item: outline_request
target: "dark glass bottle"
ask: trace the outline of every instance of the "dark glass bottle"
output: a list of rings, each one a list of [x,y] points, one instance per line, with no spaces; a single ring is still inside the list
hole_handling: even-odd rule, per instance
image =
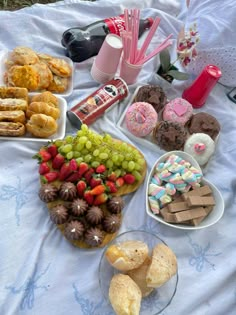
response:
[[[124,20],[124,14],[119,16],[110,18],[103,20],[97,21],[91,24],[81,28],[75,27],[71,28],[67,30],[63,33],[61,43],[66,49],[66,55],[70,58],[75,62],[81,62],[93,56],[97,55],[100,49],[107,34],[111,33],[115,34],[120,35],[121,31],[125,29]],[[153,18],[148,18],[146,19],[140,19],[139,28],[139,38],[146,29],[150,28],[153,22]]]

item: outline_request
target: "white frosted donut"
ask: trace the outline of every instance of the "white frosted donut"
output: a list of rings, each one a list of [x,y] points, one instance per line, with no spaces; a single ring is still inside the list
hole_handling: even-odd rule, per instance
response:
[[[184,151],[189,154],[193,156],[200,166],[205,165],[213,154],[215,150],[215,143],[213,139],[208,135],[204,133],[195,133],[190,136],[186,141],[184,147]]]
[[[158,115],[152,105],[146,102],[134,102],[128,109],[125,116],[125,120],[127,128],[131,133],[138,137],[144,137],[151,133],[154,128],[156,125],[158,119]]]
[[[165,105],[163,112],[163,120],[165,120],[177,122],[183,125],[190,119],[193,113],[193,108],[191,104],[187,101],[185,99],[179,98],[175,98]]]

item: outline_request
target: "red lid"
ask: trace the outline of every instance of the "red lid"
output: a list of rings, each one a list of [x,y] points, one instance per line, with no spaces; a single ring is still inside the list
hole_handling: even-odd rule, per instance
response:
[[[148,17],[147,19],[149,23],[148,27],[151,27],[154,21],[152,17]]]

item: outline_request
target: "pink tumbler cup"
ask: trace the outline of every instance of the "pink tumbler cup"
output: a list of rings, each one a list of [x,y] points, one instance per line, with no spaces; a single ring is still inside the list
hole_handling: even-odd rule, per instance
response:
[[[214,65],[207,65],[199,75],[189,87],[185,89],[182,95],[182,97],[192,104],[193,108],[199,108],[203,106],[205,104],[206,100],[214,86],[215,86],[217,82],[220,78],[222,74],[221,70],[216,66]]]

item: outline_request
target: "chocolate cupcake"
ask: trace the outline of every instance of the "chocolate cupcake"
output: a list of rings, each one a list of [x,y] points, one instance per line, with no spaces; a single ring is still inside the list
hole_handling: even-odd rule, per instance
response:
[[[96,247],[102,244],[102,243],[104,239],[104,232],[101,230],[97,228],[92,228],[88,229],[85,235],[84,239],[85,243],[89,245],[89,246]]]
[[[199,133],[204,133],[208,135],[214,140],[215,140],[219,133],[221,128],[219,123],[217,119],[213,116],[205,112],[200,112],[195,114],[194,114],[188,124],[187,123],[188,130],[190,134]]]
[[[84,214],[87,210],[88,209],[88,205],[86,201],[82,199],[78,198],[77,198],[72,201],[70,206],[71,208],[72,213],[77,216],[81,216],[84,215]]]
[[[57,187],[52,184],[43,184],[40,189],[39,192],[39,197],[42,201],[46,203],[51,202],[57,199],[58,195],[58,191]]]
[[[182,150],[184,146],[184,144],[187,138],[187,133],[183,125],[180,124],[175,122],[166,121],[162,121],[154,128],[153,133],[153,137],[154,141],[160,148],[165,150],[167,151],[178,150]]]
[[[97,225],[97,224],[101,223],[102,220],[104,216],[104,214],[101,208],[97,206],[91,206],[93,207],[89,208],[86,214],[86,219],[88,222],[89,223],[93,225]]]
[[[83,236],[84,230],[84,225],[79,221],[72,221],[68,223],[67,223],[64,230],[64,234],[66,238],[70,241],[81,240]]]
[[[156,112],[159,113],[164,107],[167,101],[167,98],[163,90],[160,86],[152,85],[145,85],[141,87],[140,87],[134,99],[134,102],[146,102],[152,105]]]
[[[124,207],[124,203],[123,199],[119,196],[113,196],[107,203],[107,209],[112,213],[117,214],[121,212]]]
[[[67,201],[71,201],[75,198],[77,194],[77,190],[75,184],[74,184],[70,182],[65,182],[60,186],[59,191],[59,195],[62,200]]]
[[[49,210],[50,218],[51,219],[53,223],[58,224],[62,224],[66,222],[68,218],[68,210],[64,205],[60,204],[57,205],[53,207],[53,208]]]
[[[103,222],[103,227],[105,232],[106,231],[108,233],[114,233],[119,229],[121,224],[121,220],[119,216],[114,214],[112,214],[107,216],[106,216]]]

